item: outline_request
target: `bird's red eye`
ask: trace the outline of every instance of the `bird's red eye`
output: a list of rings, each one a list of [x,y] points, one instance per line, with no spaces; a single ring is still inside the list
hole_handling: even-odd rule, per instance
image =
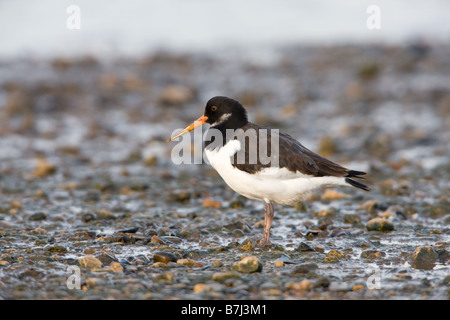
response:
[[[212,106],[211,109],[211,111],[216,111],[217,110],[217,106]]]

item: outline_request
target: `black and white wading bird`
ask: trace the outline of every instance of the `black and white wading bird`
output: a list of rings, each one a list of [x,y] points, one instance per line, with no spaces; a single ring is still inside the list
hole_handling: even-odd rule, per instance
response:
[[[261,200],[265,202],[265,218],[263,238],[258,242],[258,246],[263,247],[270,245],[270,229],[274,214],[273,203],[294,205],[308,197],[312,191],[325,186],[352,186],[369,192],[369,187],[355,179],[364,179],[365,172],[350,170],[323,157],[309,150],[291,136],[269,128],[256,125],[248,121],[246,110],[238,101],[226,97],[218,96],[210,99],[207,103],[204,114],[190,125],[169,139],[171,141],[203,124],[207,123],[211,125],[207,134],[211,140],[205,139],[205,154],[209,162],[232,190],[250,199]]]

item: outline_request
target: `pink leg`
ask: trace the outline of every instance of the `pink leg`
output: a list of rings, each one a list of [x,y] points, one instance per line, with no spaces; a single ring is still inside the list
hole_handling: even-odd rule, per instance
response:
[[[270,235],[270,230],[274,214],[274,211],[273,206],[271,202],[265,204],[265,217],[264,234],[262,239],[258,242],[257,246],[259,247],[263,247],[270,246],[270,239],[269,241]]]

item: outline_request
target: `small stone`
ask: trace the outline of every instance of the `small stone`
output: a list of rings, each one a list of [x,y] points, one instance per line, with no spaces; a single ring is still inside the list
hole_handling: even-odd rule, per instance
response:
[[[223,283],[224,282],[229,279],[241,279],[241,275],[239,273],[231,271],[232,272],[222,272],[214,273],[212,276],[212,280],[215,281]]]
[[[260,261],[257,257],[253,256],[248,256],[250,257],[245,257],[240,261],[233,264],[231,269],[239,272],[246,273],[261,272],[263,267],[262,263]]]
[[[88,222],[96,220],[96,215],[90,212],[86,213],[84,213],[81,218],[81,221],[85,223],[89,223]]]
[[[30,234],[35,235],[46,235],[46,233],[47,233],[45,229],[44,229],[40,226],[36,228],[31,231],[30,230]]]
[[[323,200],[332,200],[347,199],[348,197],[349,196],[341,192],[331,189],[326,189],[322,195],[321,198]]]
[[[153,155],[154,156],[150,156],[144,159],[144,165],[149,166],[156,166],[158,164],[158,160],[157,156]]]
[[[194,95],[193,91],[189,88],[183,86],[177,85],[169,85],[163,89],[160,95],[159,100],[160,104],[173,105],[181,105],[186,103],[193,99]]]
[[[114,219],[116,218],[114,214],[106,210],[99,210],[96,215],[97,219],[102,219],[109,220]]]
[[[165,244],[165,243],[161,238],[156,235],[153,235],[151,238],[151,242],[154,243]]]
[[[235,209],[240,209],[244,208],[245,204],[243,200],[238,199],[237,200],[230,202],[229,207]]]
[[[180,259],[175,262],[179,265],[184,265],[189,267],[193,267],[195,263],[195,261],[191,259]]]
[[[319,154],[320,154],[325,157],[328,157],[337,152],[337,147],[334,139],[328,136],[324,136],[326,137],[321,138],[319,142],[319,151],[318,149]]]
[[[203,203],[203,207],[208,208],[216,208],[218,209],[222,207],[222,205],[220,201],[216,201],[212,199],[208,198],[206,199],[205,199]]]
[[[356,284],[352,287],[352,291],[357,291],[362,290],[366,287],[364,285],[360,284]]]
[[[215,260],[211,263],[212,267],[219,268],[217,267],[222,267],[223,265],[222,261],[218,260]]]
[[[374,250],[366,250],[361,253],[360,258],[364,259],[373,260],[381,259],[381,258],[386,256],[387,255],[383,252],[381,252]]]
[[[19,209],[19,211],[22,207],[22,204],[18,201],[16,200],[14,200],[10,202],[9,207],[11,209]]]
[[[286,289],[291,290],[301,290],[310,291],[312,288],[312,284],[310,280],[306,279],[296,283],[290,283],[286,285]]]
[[[155,252],[153,258],[154,262],[161,262],[166,264],[170,262],[177,262],[178,259],[177,258],[174,254],[167,252]]]
[[[197,283],[199,284],[195,284],[193,290],[194,293],[200,293],[205,289],[206,285],[203,283]]]
[[[313,213],[313,217],[322,218],[333,218],[336,214],[336,210],[333,208],[329,209],[327,209],[317,212]]]
[[[240,230],[247,233],[251,231],[251,227],[244,221],[240,220],[233,222],[223,226],[228,230]]]
[[[55,173],[56,171],[56,166],[50,163],[45,159],[38,159],[37,165],[36,166],[32,174],[33,176],[38,178],[42,178]]]
[[[307,210],[306,206],[304,202],[298,202],[294,207],[296,211],[304,212],[308,211]]]
[[[242,250],[249,251],[255,249],[256,245],[256,243],[252,240],[249,238],[247,238],[241,243],[240,248]]]
[[[122,265],[118,262],[113,262],[109,268],[111,271],[116,272],[123,272],[124,270]]]
[[[394,230],[394,225],[388,220],[381,218],[375,218],[370,220],[369,220],[366,225],[367,230],[370,231],[379,231],[388,232]]]
[[[166,272],[166,273],[159,274],[153,277],[153,282],[158,283],[171,283],[173,281],[173,277],[170,273]]]
[[[59,245],[53,245],[48,247],[45,249],[49,252],[56,253],[67,253],[68,251],[66,247]]]
[[[361,219],[359,215],[355,214],[347,214],[345,215],[344,216],[344,222],[349,224],[356,225],[354,224],[359,224],[361,223]]]
[[[422,247],[417,247],[412,255],[411,259],[412,261],[412,267],[416,269],[431,270],[434,268],[439,257],[437,252],[430,246],[420,246]]]
[[[313,252],[316,250],[314,249],[309,245],[307,243],[301,242],[295,251],[304,252]]]
[[[325,263],[337,263],[341,261],[341,260],[345,258],[345,256],[344,254],[340,252],[335,250],[330,250],[332,251],[329,251],[323,261]]]
[[[316,263],[308,262],[304,262],[306,263],[301,263],[295,266],[295,267],[292,272],[292,274],[306,274],[318,268],[318,266]]]
[[[42,212],[37,212],[29,216],[28,220],[31,221],[41,221],[46,219],[47,218],[47,214],[48,213],[40,211]]]
[[[117,262],[118,260],[113,253],[107,252],[103,252],[99,254],[96,257],[102,264],[103,265],[107,266],[114,262]]]
[[[275,267],[283,267],[284,266],[284,262],[282,261],[278,261],[280,260],[276,261],[275,262]]]
[[[93,190],[87,190],[85,195],[83,197],[83,201],[88,202],[97,202],[101,200],[101,194],[99,190],[95,190],[95,189]]]
[[[378,210],[378,201],[375,199],[370,199],[372,200],[368,200],[361,205],[360,205],[358,209],[360,210],[364,210],[369,213],[374,213],[377,208]]]
[[[92,255],[86,255],[78,260],[78,264],[79,263],[81,267],[92,269],[100,268],[102,266],[102,262],[98,259]]]

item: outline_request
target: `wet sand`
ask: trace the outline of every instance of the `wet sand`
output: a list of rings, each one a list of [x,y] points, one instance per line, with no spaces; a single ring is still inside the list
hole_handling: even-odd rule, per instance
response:
[[[450,210],[450,47],[416,45],[407,46],[361,46],[291,47],[282,49],[268,60],[232,52],[216,55],[171,54],[163,52],[136,59],[103,60],[95,57],[61,58],[46,60],[23,59],[0,61],[0,299],[424,299],[448,299],[450,274],[448,262]],[[262,235],[263,203],[242,198],[229,189],[214,170],[206,164],[174,164],[170,156],[175,143],[166,143],[174,130],[185,126],[200,116],[207,100],[214,95],[225,95],[241,101],[247,109],[251,121],[281,129],[299,140],[307,147],[347,167],[368,172],[372,191],[365,192],[351,188],[337,188],[316,193],[297,207],[276,206],[272,232],[273,247],[268,250],[255,249],[255,243]],[[79,270],[79,289],[69,286],[74,270]]]

